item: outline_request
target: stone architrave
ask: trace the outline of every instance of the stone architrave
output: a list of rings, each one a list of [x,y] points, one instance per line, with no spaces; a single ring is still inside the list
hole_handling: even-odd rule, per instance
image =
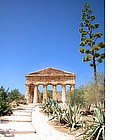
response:
[[[40,85],[44,85],[43,92],[43,100],[47,99],[47,85],[52,85],[53,87],[54,96],[53,98],[57,99],[57,93],[56,89],[57,85],[62,85],[62,102],[64,103],[66,99],[66,85],[70,85],[71,86],[71,90],[73,90],[75,85],[75,81],[76,75],[73,73],[61,70],[60,70],[53,68],[47,68],[33,72],[30,73],[25,76],[26,80],[26,85],[29,85],[27,86],[26,87],[26,96],[27,100],[33,103],[38,103],[38,86]],[[30,87],[32,88],[29,88]]]

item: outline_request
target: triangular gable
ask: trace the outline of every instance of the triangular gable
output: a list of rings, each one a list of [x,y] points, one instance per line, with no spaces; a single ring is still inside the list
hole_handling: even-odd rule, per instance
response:
[[[66,71],[60,70],[53,68],[44,68],[44,69],[33,72],[32,72],[27,75],[31,75],[29,76],[33,75],[34,76],[37,75],[37,76],[41,75],[39,76],[44,75],[42,76],[49,75],[55,75],[53,76],[62,75],[67,75],[76,76],[74,75],[76,74],[72,73]]]

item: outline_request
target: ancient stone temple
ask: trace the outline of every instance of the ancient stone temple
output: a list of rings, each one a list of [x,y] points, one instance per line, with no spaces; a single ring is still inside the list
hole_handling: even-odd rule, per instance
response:
[[[39,92],[38,87],[39,85],[43,85],[43,100],[46,100],[47,98],[47,87],[48,85],[52,85],[53,95],[53,99],[56,100],[57,96],[57,85],[61,85],[62,87],[62,102],[65,103],[66,99],[66,85],[70,85],[70,90],[74,90],[75,85],[75,81],[76,75],[73,73],[71,73],[66,71],[60,70],[53,68],[47,68],[33,72],[30,73],[25,76],[26,80],[26,91],[25,95],[28,103],[38,103],[38,96]]]

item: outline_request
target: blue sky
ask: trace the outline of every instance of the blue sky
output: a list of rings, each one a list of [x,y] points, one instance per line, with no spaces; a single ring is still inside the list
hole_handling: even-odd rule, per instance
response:
[[[80,41],[79,26],[81,15],[81,11],[85,2],[89,3],[93,12],[96,17],[95,23],[99,23],[100,27],[98,31],[100,31],[104,34],[104,0],[0,0],[0,86],[4,86],[6,88],[10,87],[10,90],[16,88],[22,93],[25,93],[25,75],[31,72],[45,68],[52,67],[67,71],[72,72],[76,74],[76,87],[78,87],[86,82],[91,76],[93,69],[89,67],[89,63],[83,63],[81,60],[84,55],[83,55],[78,52],[80,47],[79,46]],[[104,63],[97,66],[97,70],[104,72]],[[104,36],[99,41],[104,41]]]

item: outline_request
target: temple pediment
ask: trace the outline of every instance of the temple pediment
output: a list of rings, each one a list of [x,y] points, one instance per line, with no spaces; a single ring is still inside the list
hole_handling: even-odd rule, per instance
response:
[[[32,72],[26,75],[27,76],[62,76],[60,75],[65,76],[75,76],[75,74],[70,72],[65,71],[56,69],[54,68],[45,68],[34,72]]]
[[[53,86],[52,87],[53,94],[52,95],[54,100],[58,101],[57,92],[57,85],[61,85],[62,87],[62,95],[61,93],[62,98],[62,102],[65,103],[66,97],[66,86],[68,85],[70,86],[70,90],[72,91],[74,90],[75,82],[76,75],[73,73],[62,70],[54,69],[56,68],[52,68],[48,67],[50,68],[46,68],[33,72],[30,73],[25,76],[26,78],[26,98],[28,103],[38,103],[39,92],[37,91],[39,90],[38,87],[39,85],[43,85],[43,100],[44,102],[47,98],[48,100],[47,87],[49,85]]]

